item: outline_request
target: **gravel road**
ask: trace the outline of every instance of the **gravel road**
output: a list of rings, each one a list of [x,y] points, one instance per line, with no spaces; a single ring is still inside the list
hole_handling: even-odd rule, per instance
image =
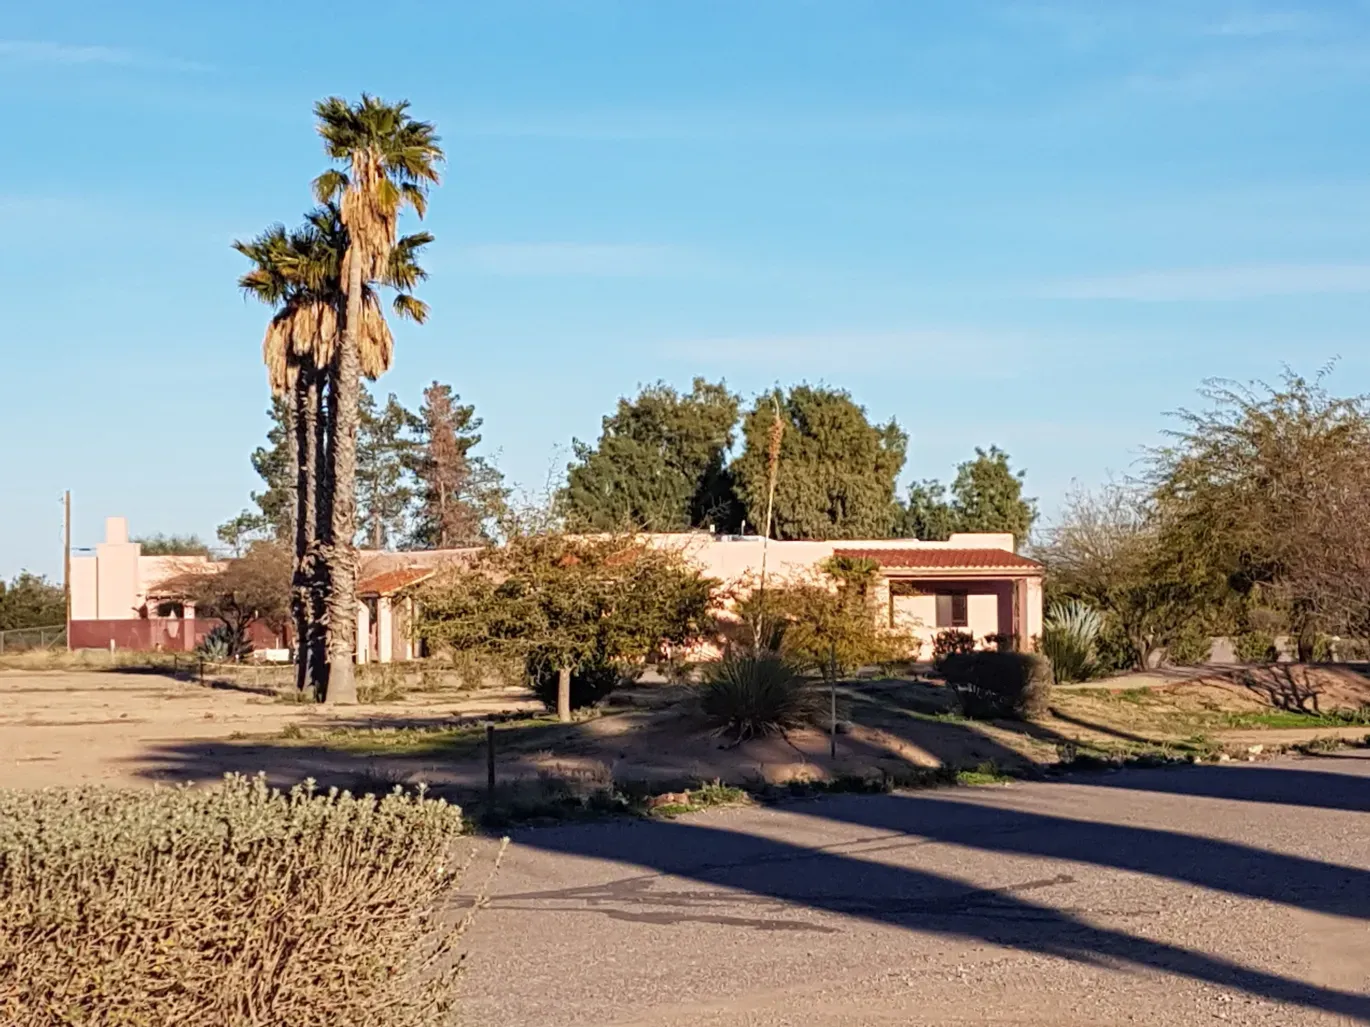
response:
[[[579,1025],[822,1027],[866,1025],[1013,1025],[1019,1027],[1143,1025],[1370,1023],[1370,757],[1359,753],[1315,759],[1122,772],[1008,786],[820,799],[777,807],[721,810],[670,821],[616,821],[518,831],[487,907],[470,933],[463,1023],[505,1027]]]

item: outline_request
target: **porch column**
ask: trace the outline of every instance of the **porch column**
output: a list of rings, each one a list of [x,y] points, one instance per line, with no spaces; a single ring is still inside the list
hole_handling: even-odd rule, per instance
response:
[[[193,651],[196,644],[195,631],[196,608],[194,602],[185,602],[182,609],[182,646],[185,651]]]
[[[368,662],[369,657],[370,627],[370,617],[368,603],[359,600],[357,610],[356,662],[360,664]]]
[[[1013,582],[1013,611],[1014,621],[1012,630],[1015,637],[1015,649],[1020,652],[1031,652],[1033,647],[1029,633],[1027,582],[1025,578],[1015,578]]]
[[[378,599],[377,622],[378,652],[377,657],[379,663],[388,663],[392,661],[393,651],[393,628],[392,601],[390,597],[382,595]]]

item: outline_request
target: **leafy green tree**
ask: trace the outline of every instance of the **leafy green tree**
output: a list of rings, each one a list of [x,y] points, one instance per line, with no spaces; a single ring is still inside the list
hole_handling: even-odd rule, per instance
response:
[[[1152,483],[1163,542],[1173,561],[1206,576],[1215,592],[1225,591],[1237,608],[1232,629],[1261,630],[1258,619],[1278,619],[1267,627],[1287,631],[1296,639],[1301,659],[1311,659],[1318,634],[1370,635],[1370,396],[1332,396],[1324,383],[1325,371],[1311,381],[1288,371],[1278,385],[1209,382],[1203,390],[1209,410],[1183,413],[1169,445],[1153,454]]]
[[[518,536],[502,547],[485,549],[469,566],[452,572],[422,592],[418,633],[432,644],[448,647],[459,653],[478,653],[520,664],[537,680],[555,679],[554,699],[560,720],[570,720],[573,678],[589,679],[607,689],[622,674],[638,667],[663,647],[685,644],[699,637],[707,626],[710,595],[715,582],[704,577],[678,553],[656,549],[626,536],[587,538],[562,535]],[[597,691],[591,687],[582,698],[593,700]]]
[[[779,539],[840,539],[886,537],[891,533],[896,510],[895,483],[905,461],[907,435],[893,420],[883,425],[871,425],[864,410],[845,391],[819,386],[797,385],[784,394],[780,390],[760,396],[743,421],[744,451],[731,465],[747,522],[758,527],[764,524],[768,490],[767,449],[777,406],[783,426],[772,522],[772,536]]]
[[[948,497],[946,488],[937,480],[926,480],[910,486],[907,503],[898,511],[896,532],[899,536],[939,542],[958,532],[1011,533],[1019,547],[1025,543],[1037,515],[1035,501],[1022,496],[1025,473],[1011,470],[1008,454],[992,445],[987,451],[977,447],[975,459],[960,463]]]
[[[407,102],[388,104],[365,93],[356,105],[338,97],[330,97],[315,105],[318,128],[329,157],[345,166],[327,170],[314,181],[319,202],[337,201],[347,241],[339,278],[344,310],[337,354],[330,367],[330,399],[328,471],[322,491],[330,506],[330,530],[323,557],[327,575],[328,669],[327,702],[356,703],[355,656],[357,555],[354,543],[357,528],[355,490],[359,399],[363,366],[364,317],[374,308],[374,317],[383,320],[378,308],[367,304],[373,283],[383,283],[393,267],[399,212],[408,205],[422,218],[427,206],[427,188],[438,181],[438,164],[445,158],[432,125],[410,117]],[[396,301],[419,321],[424,316],[406,291]]]
[[[131,540],[140,544],[142,555],[154,556],[163,555],[209,555],[209,547],[196,535],[180,535],[159,533],[148,536],[138,537]]]
[[[416,443],[411,455],[411,468],[417,480],[418,507],[410,543],[423,548],[447,548],[473,545],[490,540],[494,525],[506,510],[508,495],[501,472],[484,457],[472,455],[470,451],[481,442],[480,421],[472,404],[461,404],[449,385],[434,382],[424,390],[424,401],[416,425]]]
[[[1103,637],[1116,633],[1126,638],[1133,667],[1147,669],[1158,651],[1165,648],[1219,598],[1213,577],[1202,567],[1178,558],[1166,542],[1154,504],[1143,490],[1110,484],[1095,492],[1074,491],[1067,497],[1062,513],[1033,552],[1047,566],[1049,587],[1057,599],[1077,599],[1104,613]]]
[[[962,463],[951,487],[953,516],[958,531],[1012,533],[1019,545],[1025,543],[1037,515],[1035,501],[1022,496],[1025,472],[1010,469],[1008,455],[996,446],[991,446],[988,451],[977,447],[975,459]]]
[[[710,525],[724,531],[732,528],[736,509],[724,456],[733,442],[740,401],[722,384],[695,378],[690,392],[683,394],[662,382],[642,389],[637,397],[620,399],[616,411],[603,419],[601,435],[595,446],[574,440],[574,456],[561,502],[568,523],[579,529],[673,531]]]
[[[393,393],[388,396],[385,406],[380,409],[370,391],[363,386],[359,399],[359,424],[356,474],[359,544],[375,549],[388,549],[406,536],[411,512],[417,493],[411,471],[418,445],[414,436],[422,424],[419,418],[401,404]]]
[[[929,479],[910,486],[907,502],[897,513],[896,536],[928,541],[943,541],[958,529],[955,512],[946,499],[946,489],[939,481]]]
[[[24,571],[15,576],[8,584],[0,579],[0,631],[24,628],[57,626],[66,621],[66,593],[61,586],[48,582],[47,578]]]
[[[277,632],[282,631],[292,612],[291,600],[292,557],[290,548],[283,543],[263,539],[252,544],[242,556],[230,560],[220,568],[208,573],[196,569],[180,575],[166,586],[184,601],[195,604],[197,616],[214,616],[223,623],[237,646],[247,639],[249,629],[254,622],[261,621]]]

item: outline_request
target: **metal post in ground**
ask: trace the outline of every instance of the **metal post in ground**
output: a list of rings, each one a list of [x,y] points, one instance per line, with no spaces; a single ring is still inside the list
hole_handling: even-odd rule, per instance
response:
[[[495,727],[493,723],[486,724],[487,776],[487,790],[489,802],[493,804],[496,784]]]

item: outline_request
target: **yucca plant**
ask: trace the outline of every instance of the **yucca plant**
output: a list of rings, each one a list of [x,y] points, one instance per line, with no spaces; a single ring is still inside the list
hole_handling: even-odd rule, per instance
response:
[[[1053,603],[1046,616],[1042,636],[1042,648],[1045,655],[1050,659],[1056,680],[1060,682],[1085,681],[1094,673],[1097,661],[1096,645],[1103,626],[1102,618],[1098,612],[1081,600]]]
[[[817,709],[815,695],[790,663],[775,653],[734,652],[728,654],[707,669],[699,691],[700,705],[705,715],[723,735],[729,736],[738,742],[783,732],[808,722]]]

